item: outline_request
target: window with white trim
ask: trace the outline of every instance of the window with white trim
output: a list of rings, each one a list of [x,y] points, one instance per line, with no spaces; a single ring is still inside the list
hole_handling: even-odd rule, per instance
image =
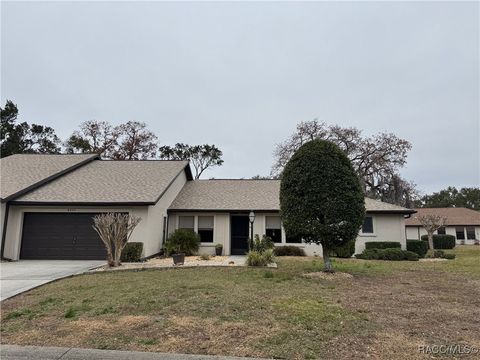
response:
[[[198,234],[200,237],[200,241],[203,243],[213,243],[214,235],[213,237],[214,227],[214,217],[212,216],[198,216]]]
[[[371,216],[365,216],[362,226],[361,233],[364,234],[373,234],[374,232],[373,217]]]
[[[178,228],[180,229],[191,230],[193,233],[195,230],[195,226],[194,216],[179,216],[178,221]]]
[[[465,240],[465,234],[464,227],[456,227],[456,236],[457,240]]]
[[[467,226],[466,229],[467,239],[472,240],[474,240],[476,237],[475,231],[475,227],[473,226]]]
[[[266,236],[270,237],[274,243],[281,243],[282,241],[281,220],[280,216],[267,216],[265,217],[266,221],[266,230],[265,232]]]

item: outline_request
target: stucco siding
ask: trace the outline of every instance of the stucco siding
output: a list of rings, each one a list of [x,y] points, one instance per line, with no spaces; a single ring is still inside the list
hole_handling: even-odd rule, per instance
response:
[[[405,228],[407,239],[412,240],[420,240],[422,235],[427,235],[426,230],[421,226],[408,226]],[[447,235],[451,235],[456,237],[456,226],[445,226],[445,232]],[[458,226],[464,228],[465,238],[465,244],[474,244],[475,241],[472,239],[467,239],[466,236],[467,236],[466,231],[466,226]],[[480,240],[480,226],[475,226],[475,238]],[[461,240],[456,240],[457,244],[459,244]]]
[[[358,235],[356,242],[355,253],[361,253],[365,247],[365,242],[370,241],[391,241],[400,242],[403,249],[406,249],[405,226],[403,215],[373,215],[374,219],[374,234],[370,235]],[[224,254],[230,254],[230,213],[189,212],[173,213],[169,214],[169,234],[178,228],[178,216],[195,216],[195,226],[197,226],[197,219],[198,215],[209,215],[214,216],[214,242],[209,244],[201,244],[199,253],[203,253],[214,254],[214,245],[218,243],[223,245],[224,250]],[[282,227],[282,242],[275,244],[276,246],[289,245],[297,246],[303,248],[308,256],[322,256],[323,253],[321,245],[309,244],[287,243],[284,229]],[[260,237],[266,233],[266,216],[275,215],[279,213],[256,213],[255,221],[253,227],[254,235],[259,235]]]
[[[63,207],[44,206],[40,207],[16,206],[10,206],[4,253],[5,257],[12,260],[18,260],[20,254],[24,213],[27,212],[40,212],[63,213],[83,213],[120,212],[127,212],[133,215],[140,217],[142,220],[135,229],[132,234],[130,241],[135,242],[145,242],[146,236],[148,232],[148,221],[143,221],[147,219],[148,211],[147,206],[124,208],[126,207],[73,207],[69,208]]]
[[[167,209],[183,187],[187,180],[185,172],[183,170],[168,188],[156,204],[148,207],[148,215],[146,219],[147,224],[146,229],[146,233],[144,241],[144,256],[147,257],[159,253],[163,246],[164,223],[164,219],[167,215]]]

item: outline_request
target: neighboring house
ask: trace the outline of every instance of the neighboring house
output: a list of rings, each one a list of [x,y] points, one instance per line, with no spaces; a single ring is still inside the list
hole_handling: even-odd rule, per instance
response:
[[[446,218],[446,225],[437,230],[435,234],[447,234],[455,236],[458,243],[465,240],[465,244],[473,244],[476,240],[480,239],[480,212],[471,209],[463,208],[450,208],[422,208],[414,209],[418,213],[406,220],[405,224],[406,228],[406,239],[420,239],[422,235],[427,235],[426,231],[418,220],[419,216],[433,214],[442,216]]]
[[[201,236],[200,253],[213,253],[215,243],[223,244],[225,254],[243,254],[246,249],[250,226],[248,215],[251,210],[256,214],[253,226],[254,234],[271,236],[276,244],[290,244],[304,248],[308,255],[322,255],[321,246],[303,244],[300,239],[288,237],[282,227],[279,212],[279,180],[193,180],[188,161],[102,161],[95,155],[13,155],[0,160],[1,181],[0,192],[1,202],[2,254],[9,259],[104,259],[105,253],[103,245],[92,227],[94,214],[106,212],[123,212],[139,216],[142,220],[133,232],[130,241],[144,243],[143,257],[148,257],[159,253],[168,234],[179,228],[191,229]],[[356,253],[363,251],[365,241],[398,241],[405,248],[405,219],[415,211],[366,198],[367,215],[356,244]]]

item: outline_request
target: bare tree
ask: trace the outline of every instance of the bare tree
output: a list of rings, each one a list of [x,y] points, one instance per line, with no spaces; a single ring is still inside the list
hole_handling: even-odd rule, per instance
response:
[[[445,224],[447,218],[440,215],[432,214],[428,214],[426,215],[418,216],[417,218],[427,232],[429,247],[432,250],[434,250],[433,233]]]
[[[128,123],[122,124],[118,127],[119,135],[118,145],[111,158],[118,160],[145,160],[151,158],[155,158],[156,156],[158,144],[157,143],[157,136],[151,131],[146,128],[146,124],[142,122],[130,121]]]
[[[295,132],[285,141],[277,145],[274,152],[274,163],[272,167],[271,176],[275,178],[280,178],[285,165],[296,150],[306,142],[316,139],[328,140],[336,144],[346,153],[359,177],[364,191],[367,196],[405,206],[416,196],[415,185],[401,178],[398,172],[406,163],[407,153],[411,149],[411,145],[407,140],[401,139],[390,133],[382,133],[368,137],[363,136],[359,129],[352,127],[331,126],[317,120],[299,123]]]
[[[100,237],[105,246],[107,253],[107,262],[110,267],[121,266],[121,254],[131,235],[134,229],[138,224],[140,222],[141,218],[132,215],[120,213],[105,213],[94,216],[94,223],[93,227]]]
[[[120,130],[119,127],[115,127],[105,121],[90,120],[84,122],[80,125],[80,129],[75,131],[65,143],[67,153],[95,153],[99,154],[104,158],[111,158],[113,152],[117,145],[117,141],[120,134]]]

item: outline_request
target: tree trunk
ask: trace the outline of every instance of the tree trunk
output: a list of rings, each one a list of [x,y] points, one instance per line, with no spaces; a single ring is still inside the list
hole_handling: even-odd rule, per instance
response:
[[[434,233],[430,232],[428,234],[428,241],[430,250],[434,250],[433,234]]]
[[[121,264],[121,254],[123,249],[121,245],[119,244],[117,245],[116,243],[115,249],[114,266],[120,266]]]
[[[334,273],[329,251],[328,252],[325,248],[323,253],[324,265],[324,272],[330,273]]]

